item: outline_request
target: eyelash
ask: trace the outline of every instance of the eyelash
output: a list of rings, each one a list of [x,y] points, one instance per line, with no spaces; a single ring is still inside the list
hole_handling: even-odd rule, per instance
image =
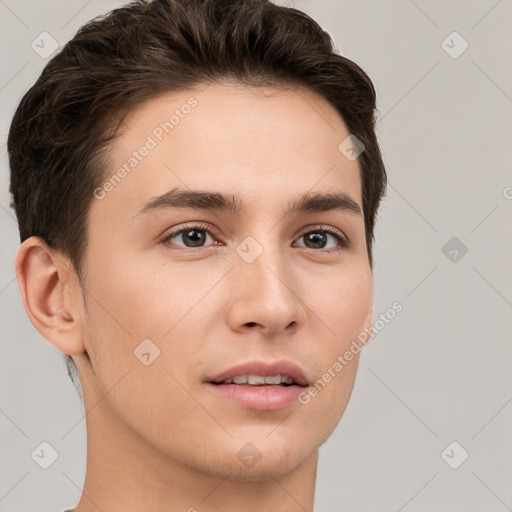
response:
[[[325,249],[318,249],[318,250],[304,247],[315,252],[323,252],[325,253],[340,252],[349,248],[350,244],[349,240],[344,236],[339,233],[336,229],[329,226],[313,226],[307,228],[307,231],[302,232],[298,238],[300,238],[308,234],[319,232],[325,232],[330,234],[339,242],[339,246],[337,248]],[[179,230],[167,233],[160,243],[168,247],[171,245],[170,240],[187,231],[194,230],[205,231],[215,238],[211,230],[210,226],[202,223],[184,225]],[[190,253],[197,252],[198,249],[202,249],[206,247],[191,248],[181,247],[177,250]]]

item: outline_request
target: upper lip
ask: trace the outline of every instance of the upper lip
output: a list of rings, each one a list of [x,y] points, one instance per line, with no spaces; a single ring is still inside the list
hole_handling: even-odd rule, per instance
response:
[[[227,379],[242,375],[250,375],[271,376],[278,375],[292,377],[297,385],[307,386],[308,382],[302,370],[295,364],[289,361],[283,360],[273,362],[259,361],[250,361],[233,366],[219,373],[208,380],[210,382],[221,382]]]

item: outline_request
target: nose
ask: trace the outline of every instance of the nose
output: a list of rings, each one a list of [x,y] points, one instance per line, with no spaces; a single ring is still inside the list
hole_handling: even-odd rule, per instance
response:
[[[272,251],[265,249],[261,255],[251,263],[240,259],[236,261],[235,267],[230,273],[231,300],[228,307],[227,320],[233,331],[242,333],[254,330],[260,331],[263,336],[269,338],[294,332],[303,324],[305,317],[304,303],[300,296],[301,291],[298,285],[299,281],[290,264],[278,250]]]

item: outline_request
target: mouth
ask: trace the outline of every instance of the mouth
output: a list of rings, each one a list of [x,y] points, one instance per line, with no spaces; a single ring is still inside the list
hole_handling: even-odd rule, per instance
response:
[[[270,363],[255,361],[234,366],[209,379],[205,382],[215,394],[241,407],[262,411],[273,411],[285,408],[298,401],[296,397],[308,386],[308,382],[298,366],[288,361],[281,361]]]
[[[211,381],[212,384],[217,385],[223,385],[230,384],[242,386],[259,387],[287,387],[295,385],[303,387],[307,387],[307,384],[301,384],[295,381],[293,377],[286,375],[277,374],[277,375],[268,376],[258,375],[239,375],[219,381]]]

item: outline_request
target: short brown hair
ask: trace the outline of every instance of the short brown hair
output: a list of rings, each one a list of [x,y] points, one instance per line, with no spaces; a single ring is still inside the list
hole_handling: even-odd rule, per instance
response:
[[[376,96],[372,81],[358,65],[335,52],[332,39],[314,20],[299,10],[276,5],[267,0],[137,0],[90,21],[49,61],[36,82],[23,97],[14,115],[8,137],[8,150],[10,162],[12,203],[18,219],[21,242],[32,236],[40,237],[52,248],[58,249],[69,257],[82,284],[83,258],[87,243],[87,219],[94,191],[107,176],[108,144],[116,136],[126,114],[141,102],[161,94],[228,79],[249,86],[301,87],[315,92],[330,102],[339,113],[351,133],[364,143],[365,150],[357,157],[361,170],[362,196],[366,241],[370,264],[373,270],[372,248],[374,225],[378,208],[386,187],[386,174],[375,132],[376,112]]]

